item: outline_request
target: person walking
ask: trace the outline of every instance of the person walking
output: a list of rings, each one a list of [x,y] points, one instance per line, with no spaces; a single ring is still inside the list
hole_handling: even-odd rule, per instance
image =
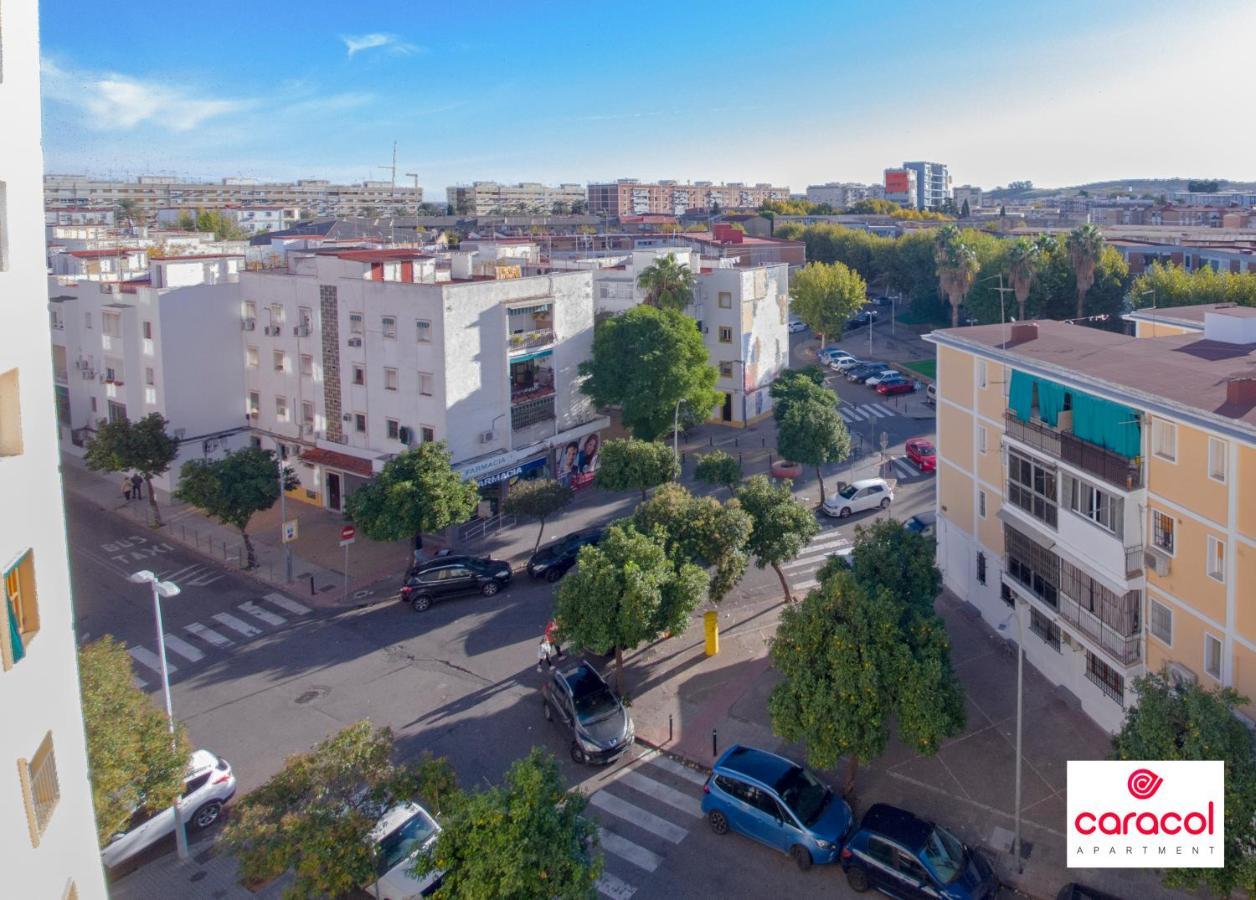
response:
[[[124,475],[122,482],[122,491],[125,501],[129,502],[132,498],[133,487],[130,478]]]
[[[137,472],[131,476],[130,480],[132,485],[134,498],[138,500],[143,498],[143,494],[142,490],[143,486],[143,479]]]
[[[543,636],[538,649],[538,656],[537,671],[541,673],[543,664],[548,669],[553,669],[553,664],[552,660],[555,654],[555,649],[547,636]]]
[[[550,619],[545,629],[544,640],[550,644],[553,652],[552,655],[555,660],[561,660],[563,656],[563,651],[560,643],[556,636],[557,628],[556,620]]]

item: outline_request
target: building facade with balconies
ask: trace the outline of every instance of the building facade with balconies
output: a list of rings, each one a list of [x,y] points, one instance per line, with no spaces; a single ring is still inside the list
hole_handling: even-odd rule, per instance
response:
[[[993,626],[1020,615],[1028,660],[1052,681],[1074,694],[1088,714],[1110,731],[1119,728],[1126,707],[1137,701],[1133,681],[1152,670],[1256,696],[1256,615],[1251,610],[1256,573],[1256,509],[1239,498],[1256,496],[1256,309],[1208,312],[1202,331],[1143,339],[1050,321],[942,330],[927,337],[938,346],[938,561],[947,587],[973,604]]]

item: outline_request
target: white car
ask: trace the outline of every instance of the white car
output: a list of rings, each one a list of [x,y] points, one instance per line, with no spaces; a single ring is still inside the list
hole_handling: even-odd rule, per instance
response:
[[[791,333],[797,333],[808,330],[808,326],[800,320],[792,319],[788,323],[788,331]]]
[[[902,373],[897,370],[888,368],[866,379],[863,383],[869,387],[874,388],[883,382],[890,380],[896,380],[904,378]]]
[[[220,816],[223,806],[233,795],[236,789],[236,780],[228,762],[203,748],[192,753],[182,796],[178,803],[181,816],[187,828],[204,829],[215,823]],[[107,869],[115,867],[174,832],[174,815],[171,806],[156,811],[136,810],[125,832],[116,833],[101,851],[102,861]]]
[[[835,493],[827,497],[822,508],[824,513],[832,517],[845,518],[855,513],[870,509],[887,508],[893,500],[893,484],[885,479],[873,478],[856,481],[847,485]]]
[[[845,372],[859,365],[863,365],[863,361],[851,356],[846,356],[837,359],[830,363],[830,366],[840,372]]]
[[[853,356],[849,352],[831,346],[822,349],[817,352],[818,359],[823,362],[830,363],[839,359]]]
[[[371,832],[370,837],[378,846],[377,880],[362,887],[366,892],[377,900],[406,900],[429,896],[439,887],[440,873],[432,872],[418,879],[410,871],[418,854],[431,848],[441,829],[434,819],[420,806],[414,803],[401,803],[384,814]]]

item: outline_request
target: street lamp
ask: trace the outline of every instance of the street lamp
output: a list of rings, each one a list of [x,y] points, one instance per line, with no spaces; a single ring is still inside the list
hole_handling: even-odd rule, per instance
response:
[[[1017,689],[1016,732],[1015,752],[1016,756],[1014,808],[1015,815],[1015,827],[1012,847],[1018,873],[1023,873],[1023,865],[1021,851],[1021,791],[1023,719],[1023,677],[1024,655],[1023,625],[1019,612],[1019,605],[1017,600],[1013,598],[1013,610],[1004,622],[998,626],[998,631],[1005,631],[1011,619],[1015,618],[1017,625]]]
[[[678,447],[679,423],[678,416],[681,403],[687,403],[687,399],[682,397],[676,402],[674,414],[673,446],[674,454],[678,468],[680,467],[680,457]]]
[[[161,580],[150,570],[140,570],[130,575],[129,580],[134,583],[146,583],[150,585],[153,601],[160,661],[163,692],[172,747],[177,752],[176,732],[172,709],[164,631],[160,600],[164,598],[171,598],[181,593],[180,589],[174,582]],[[177,853],[179,859],[186,860],[189,856],[186,833],[178,803],[180,797],[176,797],[172,809],[174,817]]]

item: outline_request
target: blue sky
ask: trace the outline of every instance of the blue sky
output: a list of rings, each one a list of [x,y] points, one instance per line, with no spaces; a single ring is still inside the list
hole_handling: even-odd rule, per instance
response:
[[[585,182],[620,177],[769,181],[795,189],[830,180],[878,181],[883,167],[919,158],[949,162],[955,181],[991,187],[1021,177],[1052,186],[1124,176],[1210,175],[1256,180],[1256,126],[1240,92],[1253,78],[1250,39],[1256,32],[1256,3],[1218,0],[1187,5],[1151,0],[1023,2],[855,2],[615,4],[548,2],[439,5],[392,2],[220,3],[177,15],[169,2],[86,3],[81,0],[41,0],[46,170],[122,175],[383,178],[396,139],[399,173],[415,172],[431,199],[442,199],[445,185],[479,179]]]

